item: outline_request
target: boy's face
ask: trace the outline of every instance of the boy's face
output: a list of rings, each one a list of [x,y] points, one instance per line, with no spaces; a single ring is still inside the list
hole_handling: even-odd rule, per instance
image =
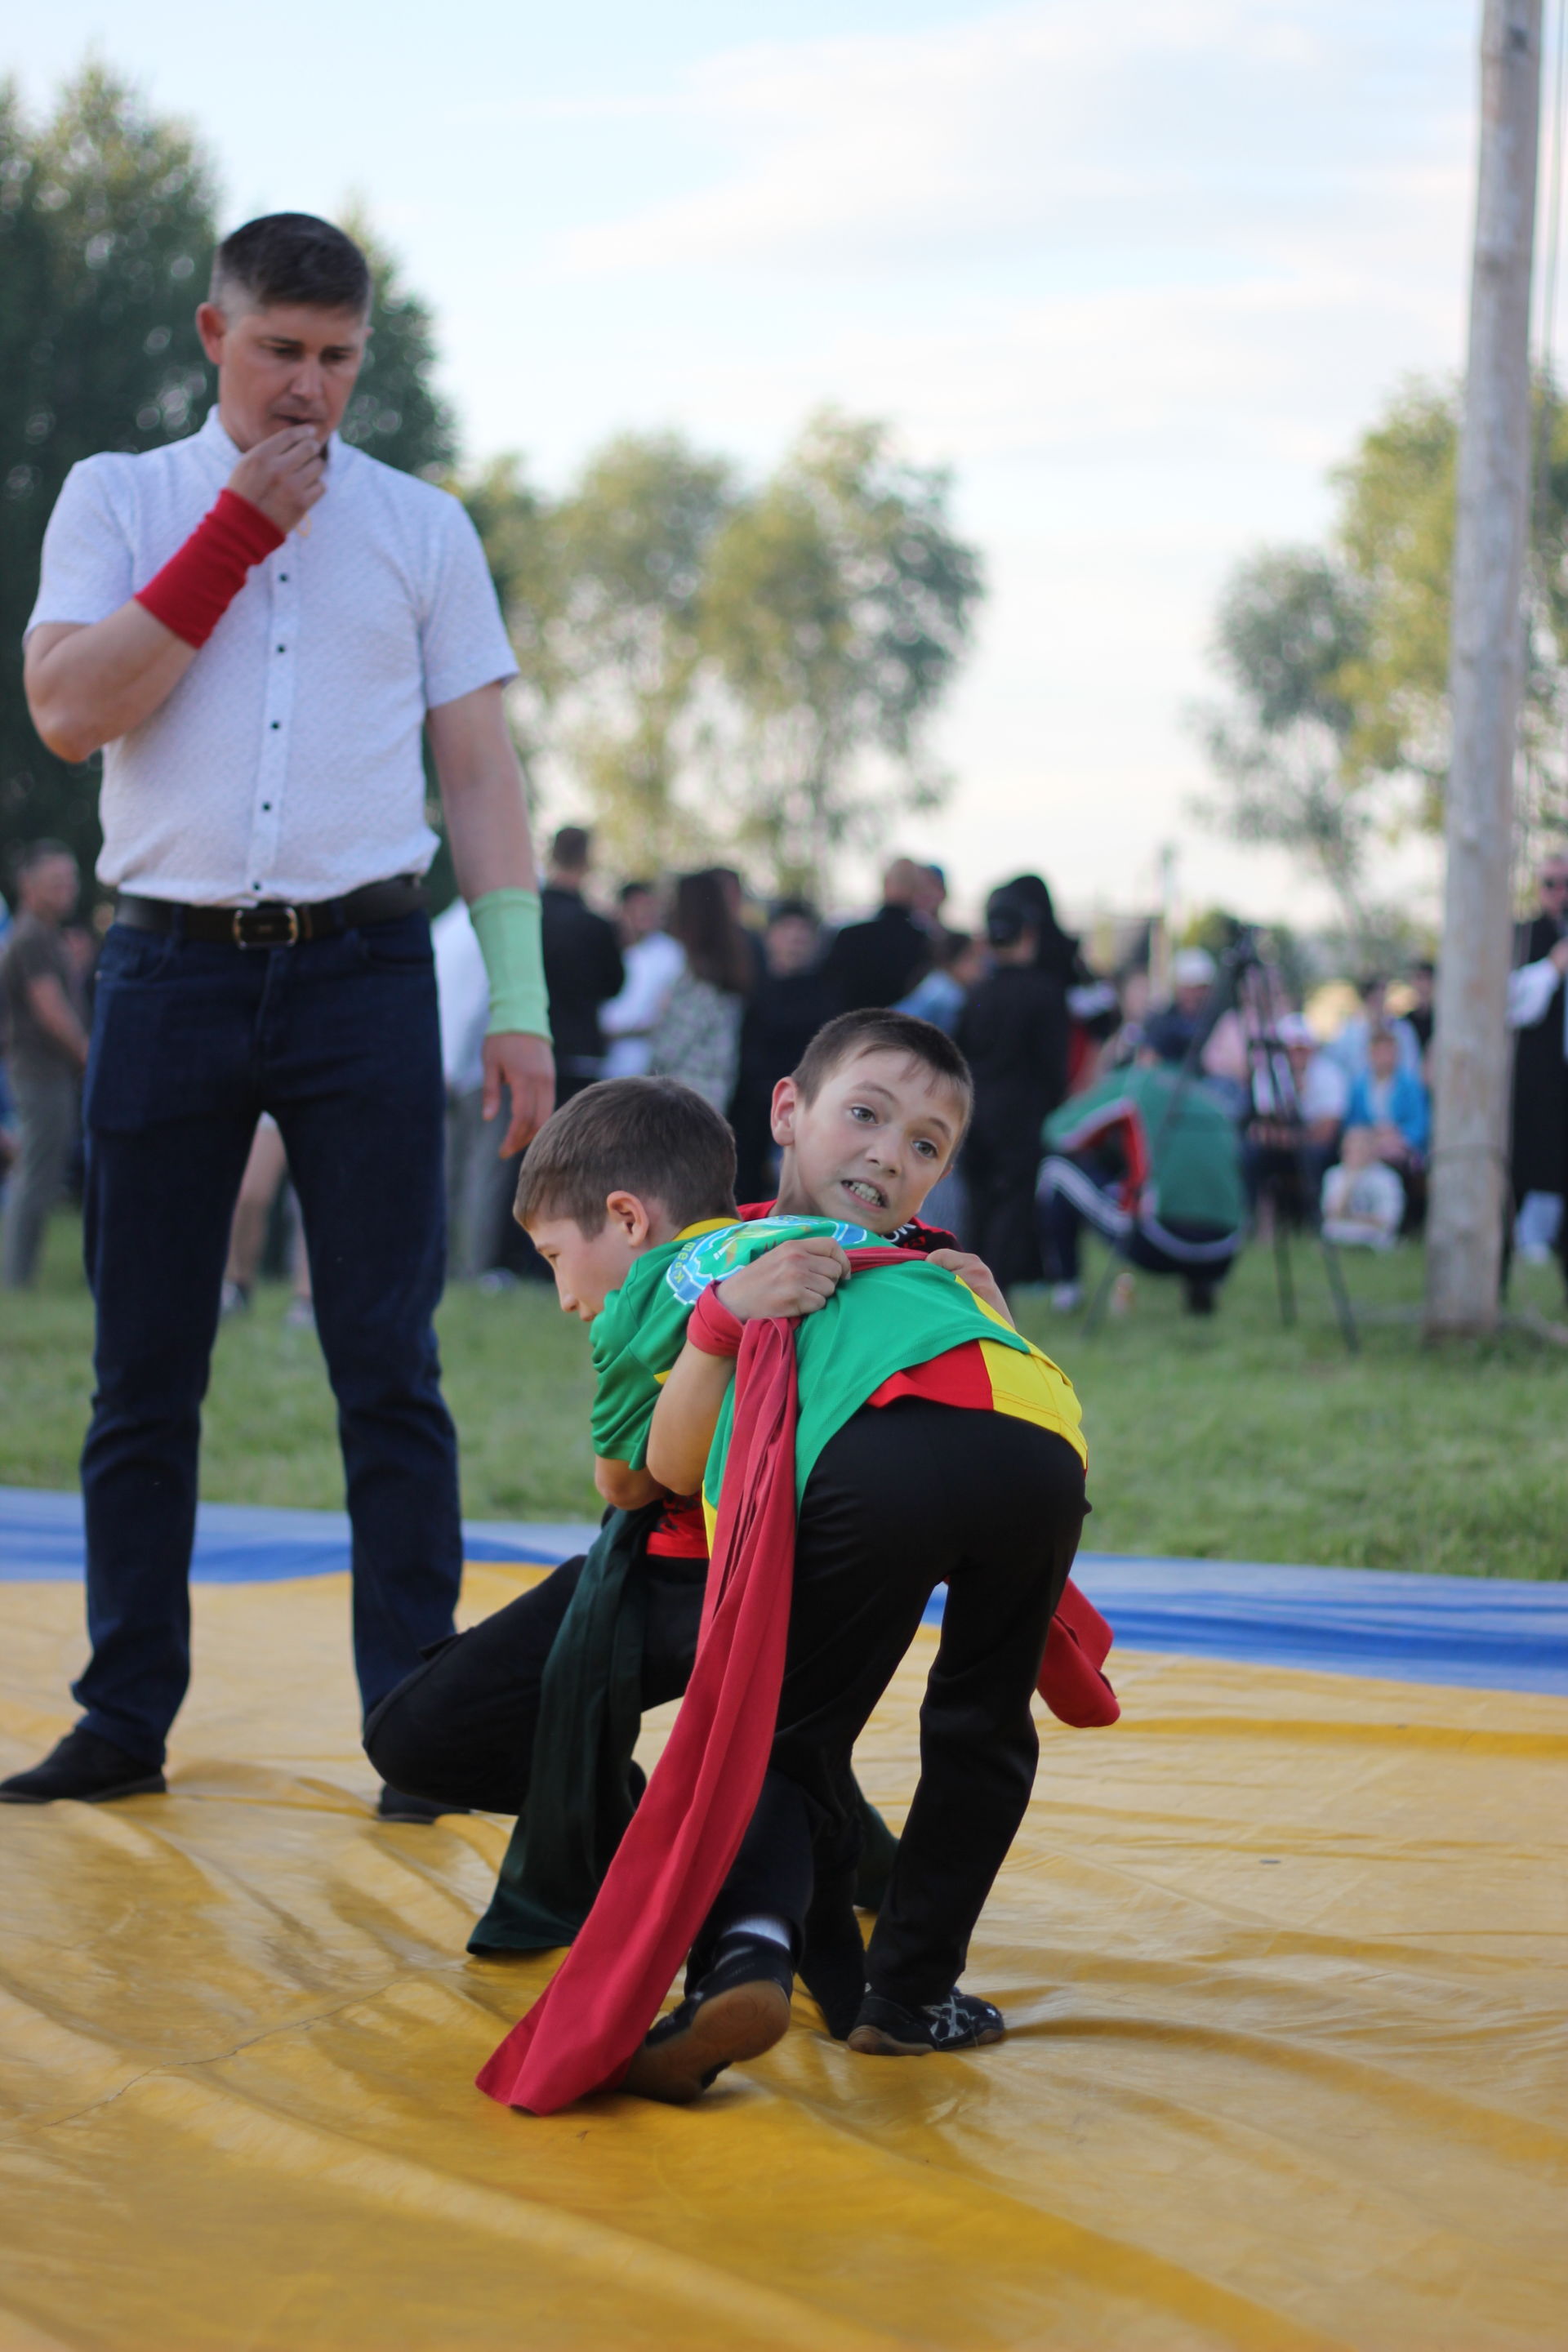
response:
[[[777,1208],[784,1213],[815,1214],[849,1222],[881,1234],[891,1234],[914,1215],[952,1160],[963,1130],[965,1106],[955,1091],[934,1072],[902,1052],[883,1048],[863,1053],[832,1071],[813,1100],[804,1100],[793,1078],[781,1079],[773,1094],[772,1132],[784,1153]]]
[[[1375,1075],[1381,1078],[1391,1076],[1396,1068],[1398,1057],[1397,1046],[1392,1038],[1373,1039],[1369,1048],[1369,1062]]]
[[[536,1249],[552,1270],[562,1311],[589,1323],[602,1309],[608,1296],[623,1285],[635,1261],[647,1250],[674,1238],[678,1228],[663,1205],[621,1191],[607,1196],[605,1222],[598,1234],[589,1236],[571,1215],[551,1214],[531,1220],[526,1229]]]

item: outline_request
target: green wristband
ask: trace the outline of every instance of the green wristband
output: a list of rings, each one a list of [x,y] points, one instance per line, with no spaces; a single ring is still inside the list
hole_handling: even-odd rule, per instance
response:
[[[472,902],[469,910],[489,980],[490,1008],[486,1033],[519,1032],[548,1038],[551,1034],[542,953],[540,898],[535,891],[505,887],[487,893]]]

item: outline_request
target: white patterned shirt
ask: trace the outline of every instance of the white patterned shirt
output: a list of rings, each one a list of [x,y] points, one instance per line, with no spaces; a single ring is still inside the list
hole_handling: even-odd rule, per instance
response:
[[[201,904],[321,901],[395,874],[426,871],[437,845],[426,818],[421,734],[426,711],[517,672],[477,532],[457,499],[333,437],[329,445],[325,494],[283,546],[257,566],[170,697],[145,722],[104,747],[100,879],[147,896]],[[28,625],[98,622],[120,608],[162,568],[208,511],[240,458],[214,406],[196,435],[141,455],[98,454],[71,468],[46,531],[39,595]]]

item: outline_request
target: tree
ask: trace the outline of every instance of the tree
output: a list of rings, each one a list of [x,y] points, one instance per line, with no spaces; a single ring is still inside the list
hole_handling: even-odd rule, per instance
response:
[[[1262,550],[1240,565],[1224,592],[1214,640],[1216,662],[1237,693],[1236,708],[1197,713],[1198,730],[1227,792],[1203,813],[1240,839],[1274,842],[1310,856],[1340,899],[1347,938],[1372,959],[1394,914],[1367,907],[1361,879],[1366,852],[1381,826],[1440,830],[1448,758],[1447,686],[1459,394],[1448,385],[1417,382],[1404,385],[1332,478],[1337,508],[1328,547],[1321,550]],[[1526,772],[1521,814],[1526,825],[1563,824],[1568,804],[1568,411],[1548,378],[1535,386],[1536,478],[1526,591],[1527,667],[1521,737]]]
[[[522,675],[511,705],[525,759],[536,773],[557,773],[596,821],[609,856],[626,871],[648,871],[726,850],[743,856],[778,887],[822,887],[831,850],[850,835],[870,839],[891,806],[930,805],[939,786],[924,753],[922,730],[961,657],[979,583],[977,558],[948,528],[946,476],[900,464],[882,427],[828,416],[816,419],[771,479],[748,493],[729,464],[669,436],[620,436],[593,456],[568,493],[553,503],[531,488],[514,459],[492,467],[465,491],[499,586]],[[871,791],[864,772],[868,752],[894,769],[894,790]]]
[[[214,236],[213,169],[193,135],[179,122],[149,117],[122,79],[91,63],[64,90],[52,121],[30,127],[13,87],[0,93],[0,848],[45,833],[66,838],[87,866],[97,855],[96,761],[73,769],[47,751],[31,727],[21,688],[21,635],[37,591],[43,530],[69,466],[98,449],[142,450],[185,434],[196,421],[205,376],[192,315],[209,267]]]
[[[1359,940],[1368,925],[1360,877],[1376,814],[1354,747],[1359,711],[1346,687],[1347,675],[1364,655],[1368,625],[1358,585],[1344,569],[1314,550],[1263,550],[1237,570],[1222,599],[1214,633],[1214,659],[1233,692],[1230,705],[1200,710],[1196,721],[1211,762],[1226,789],[1224,799],[1199,811],[1240,840],[1282,846],[1310,859],[1335,895],[1348,935]]]
[[[695,751],[703,644],[701,624],[715,538],[735,505],[732,469],[724,460],[698,455],[679,436],[625,435],[597,453],[552,519],[559,602],[549,630],[555,661],[574,687],[562,711],[562,750],[595,812],[610,852],[632,869],[654,870],[675,858],[704,855],[721,832],[679,794]]]
[[[364,252],[372,273],[372,332],[362,370],[341,426],[342,439],[396,468],[437,478],[453,466],[458,450],[452,411],[431,384],[437,356],[429,306],[405,287],[398,264],[357,206],[352,206],[340,225]]]
[[[1347,670],[1345,684],[1356,709],[1352,752],[1369,772],[1409,776],[1419,785],[1418,822],[1440,831],[1448,753],[1447,708],[1459,404],[1458,388],[1417,382],[1405,387],[1334,478],[1341,504],[1335,532],[1349,570],[1362,587],[1368,624],[1365,649]],[[1568,415],[1551,379],[1542,377],[1535,385],[1534,488],[1526,581],[1527,660],[1520,739],[1535,789],[1531,796],[1537,820],[1562,815],[1568,803],[1561,746],[1568,707]]]
[[[701,637],[730,701],[731,724],[717,730],[725,793],[736,796],[739,840],[765,857],[779,886],[822,890],[831,852],[848,838],[874,838],[894,803],[901,809],[934,806],[943,787],[926,753],[923,730],[962,659],[982,584],[978,553],[954,536],[948,519],[949,476],[902,462],[893,455],[886,427],[826,413],[815,417],[772,479],[737,508],[715,538],[702,595]],[[879,754],[893,774],[879,791],[867,775],[867,756]]]

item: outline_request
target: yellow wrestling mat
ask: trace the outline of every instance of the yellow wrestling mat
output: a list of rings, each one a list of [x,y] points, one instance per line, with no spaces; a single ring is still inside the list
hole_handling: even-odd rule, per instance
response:
[[[710,2352],[1109,2347],[1528,2352],[1568,2345],[1568,1991],[1563,1972],[1568,1701],[1116,1653],[1123,1725],[1096,1735],[1047,1727],[1033,1811],[980,1927],[967,1981],[1003,2004],[1011,2039],[986,2053],[898,2062],[856,2058],[823,2038],[804,1999],[786,2042],[687,2112],[613,2097],[543,2120],[500,2111],[469,2086],[491,2044],[547,1979],[549,1961],[469,1961],[462,1947],[503,1847],[505,1824],[459,1817],[434,1830],[374,1823],[348,1663],[346,1579],[196,1589],[196,1680],[173,1749],[173,1793],[100,1808],[0,1809],[0,2352]],[[58,1695],[83,1655],[78,1586],[0,1585],[0,1767],[29,1760],[70,1719]],[[897,1822],[915,1772],[914,1712],[931,1641],[924,1633],[858,1751],[864,1782]],[[470,1616],[510,1598],[529,1572],[480,1568],[468,1576]]]

